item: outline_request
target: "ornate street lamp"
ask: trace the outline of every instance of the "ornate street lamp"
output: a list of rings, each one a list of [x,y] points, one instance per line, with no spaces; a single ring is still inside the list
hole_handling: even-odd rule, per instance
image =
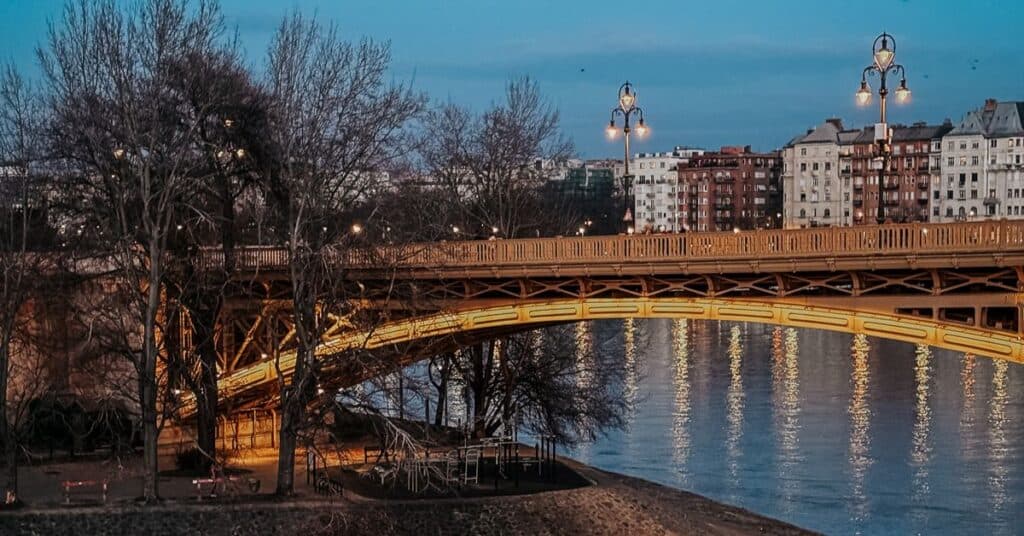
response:
[[[619,130],[616,125],[616,116],[623,116],[623,125],[621,131],[624,136],[624,164],[623,187],[625,191],[625,199],[626,207],[624,220],[629,220],[633,205],[632,188],[631,182],[632,176],[629,171],[631,119],[634,115],[639,116],[636,128],[637,137],[643,138],[650,132],[644,120],[643,110],[636,105],[637,94],[630,83],[626,81],[620,88],[618,94],[618,106],[612,109],[610,122],[606,130],[607,137],[611,140],[617,137]]]
[[[896,51],[896,40],[889,34],[883,33],[874,40],[873,47],[873,63],[863,70],[860,87],[855,95],[858,105],[865,106],[871,103],[872,95],[868,80],[868,75],[877,75],[880,79],[878,94],[880,98],[880,122],[875,125],[874,139],[878,147],[881,163],[878,179],[878,188],[879,194],[877,212],[877,223],[882,224],[885,220],[885,174],[889,167],[891,151],[891,132],[887,124],[887,75],[899,75],[900,83],[895,92],[897,102],[902,104],[909,102],[911,93],[906,82],[904,67],[895,63]]]

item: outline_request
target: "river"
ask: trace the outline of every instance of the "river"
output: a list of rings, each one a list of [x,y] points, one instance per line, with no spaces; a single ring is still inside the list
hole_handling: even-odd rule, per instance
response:
[[[628,368],[624,388],[630,402],[626,429],[614,431],[569,453],[585,463],[689,491],[828,534],[1014,534],[1024,530],[1024,366],[934,348],[846,334],[745,323],[638,319],[584,324],[578,328],[612,334],[603,339],[621,354]]]

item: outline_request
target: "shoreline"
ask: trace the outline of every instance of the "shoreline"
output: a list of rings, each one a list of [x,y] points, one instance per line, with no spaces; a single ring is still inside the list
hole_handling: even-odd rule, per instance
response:
[[[592,483],[579,488],[520,495],[456,498],[385,500],[357,496],[346,490],[344,499],[326,499],[311,495],[281,501],[266,495],[254,500],[197,503],[185,500],[169,500],[160,505],[144,507],[124,502],[102,505],[27,507],[0,513],[0,534],[106,535],[125,534],[232,534],[236,535],[303,534],[510,534],[716,534],[725,535],[758,534],[801,535],[816,533],[779,520],[650,481],[600,469],[564,457],[559,460]]]

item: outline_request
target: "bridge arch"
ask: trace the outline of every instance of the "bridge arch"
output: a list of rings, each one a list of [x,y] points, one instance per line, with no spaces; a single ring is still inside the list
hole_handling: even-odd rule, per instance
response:
[[[374,349],[450,336],[501,334],[553,324],[604,319],[659,318],[742,321],[865,335],[905,342],[921,344],[1024,364],[1024,342],[1017,333],[949,323],[942,320],[868,310],[846,309],[797,301],[709,298],[639,297],[572,298],[466,304],[460,309],[428,314],[381,325],[370,334],[339,330],[317,348],[320,355],[338,354],[353,348]],[[265,359],[227,374],[219,380],[221,399],[254,399],[261,390],[276,384],[278,365],[283,374],[289,375],[294,366],[295,351],[282,352],[277,365],[272,359]],[[403,362],[411,363],[424,356],[410,355]],[[182,414],[190,414],[193,408],[187,403]],[[356,383],[367,378],[351,378],[348,383]]]
[[[963,325],[958,325],[934,319],[872,311],[844,309],[803,303],[796,301],[700,298],[676,298],[618,297],[532,301],[471,307],[390,323],[376,329],[366,344],[371,348],[431,337],[517,326],[527,329],[545,324],[605,319],[644,318],[678,318],[702,320],[728,320],[810,328],[870,336],[931,346],[1024,363],[1024,342],[1018,334]],[[330,354],[355,344],[356,340],[350,333],[328,340],[321,348],[321,353]],[[365,335],[359,335],[359,340],[366,340]]]

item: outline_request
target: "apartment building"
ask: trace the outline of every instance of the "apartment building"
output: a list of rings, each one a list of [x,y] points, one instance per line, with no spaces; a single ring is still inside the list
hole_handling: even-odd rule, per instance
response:
[[[932,198],[932,219],[939,222],[1024,217],[1024,102],[1000,102],[989,98],[981,108],[968,112],[958,125],[941,138],[941,178],[933,183]]]
[[[753,152],[750,146],[740,147],[723,147],[718,151],[692,157],[687,164],[679,164],[678,169],[680,219],[684,229],[703,231],[718,231],[780,227],[782,214],[781,181],[782,158],[779,152],[761,153]]]
[[[637,231],[678,231],[683,229],[680,215],[678,179],[678,166],[687,164],[691,158],[704,154],[705,150],[678,146],[671,151],[652,153],[638,153],[630,164],[630,171],[633,176],[634,224]]]
[[[782,189],[783,193],[783,227],[790,228],[848,225],[851,211],[845,199],[852,197],[839,177],[841,149],[851,145],[860,131],[845,130],[839,118],[829,118],[815,128],[808,130],[806,134],[793,139],[783,149]]]

